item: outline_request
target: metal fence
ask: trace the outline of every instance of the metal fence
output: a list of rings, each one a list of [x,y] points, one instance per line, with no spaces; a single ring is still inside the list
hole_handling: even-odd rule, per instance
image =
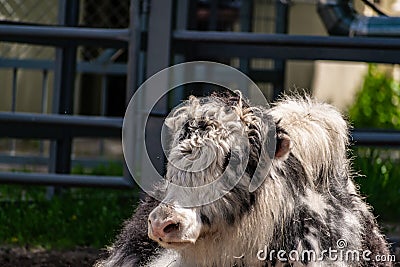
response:
[[[0,74],[9,77],[4,82],[10,89],[3,92],[0,101],[0,138],[50,140],[50,144],[39,142],[39,156],[0,154],[0,161],[8,163],[21,161],[36,164],[47,164],[48,172],[42,173],[0,172],[0,182],[82,186],[130,187],[134,185],[130,177],[101,177],[69,174],[74,160],[71,156],[73,142],[77,137],[120,138],[122,122],[121,113],[134,90],[145,78],[172,64],[186,61],[207,59],[231,64],[239,68],[257,82],[269,84],[275,97],[283,88],[285,60],[336,60],[393,63],[400,63],[400,39],[378,38],[307,36],[286,35],[289,6],[280,1],[265,2],[266,16],[253,9],[252,1],[163,0],[85,1],[72,0],[46,1],[40,0],[32,1],[2,0],[0,6]],[[355,130],[352,136],[357,145],[400,145],[400,132],[359,131]],[[29,79],[35,95],[27,99],[36,103],[28,106],[33,110],[24,110],[25,105],[19,103],[22,89],[19,77],[26,70],[33,71]],[[171,104],[171,98],[165,97],[159,101],[148,123],[158,130]],[[146,141],[152,144],[150,154],[159,156],[153,162],[161,173],[165,164],[158,135],[150,135]],[[15,141],[11,141],[9,149],[15,151]],[[32,18],[34,9],[39,9],[37,18]],[[178,101],[183,95],[179,93],[173,101]],[[115,101],[120,110],[115,110]],[[110,83],[114,88],[110,94]],[[147,177],[144,169],[142,176]],[[108,117],[116,114],[120,117]],[[205,21],[203,14],[208,14]]]
[[[77,137],[114,138],[120,141],[122,122],[122,117],[107,117],[107,107],[108,79],[122,79],[124,92],[123,107],[125,103],[125,95],[132,95],[131,91],[125,92],[125,88],[135,88],[135,64],[127,65],[127,54],[121,61],[118,53],[137,50],[128,48],[136,45],[137,31],[135,22],[129,23],[130,13],[139,12],[134,7],[139,7],[138,1],[105,1],[100,5],[94,1],[59,0],[61,1],[18,1],[1,1],[0,6],[0,70],[6,86],[2,87],[3,103],[0,114],[0,133],[3,142],[11,142],[7,152],[6,145],[2,144],[3,151],[0,155],[0,161],[4,163],[36,164],[48,166],[48,172],[42,173],[0,172],[0,181],[7,183],[61,184],[65,185],[131,187],[133,183],[130,177],[96,177],[81,175],[68,175],[71,170],[71,158],[73,142]],[[77,85],[77,79],[84,80],[89,75],[99,83],[97,108],[94,112],[96,116],[82,116],[78,104],[81,91]],[[26,155],[16,155],[16,142],[14,138],[39,140],[39,153]],[[106,18],[101,25],[92,24],[94,16]],[[114,9],[116,13],[109,12],[111,3],[120,5],[121,10]],[[90,164],[92,160],[78,159],[74,163]],[[127,69],[131,70],[128,87],[126,87],[126,77]],[[122,20],[118,14],[122,9],[126,13]],[[52,140],[46,143],[42,140]],[[26,101],[31,101],[27,106]]]

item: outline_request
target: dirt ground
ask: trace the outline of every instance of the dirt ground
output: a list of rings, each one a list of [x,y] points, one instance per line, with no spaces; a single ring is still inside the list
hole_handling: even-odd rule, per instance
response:
[[[0,247],[0,267],[91,267],[99,259],[104,255],[104,251],[90,248],[78,248],[73,250],[63,251],[47,251],[43,249],[12,248],[8,247]],[[400,259],[400,248],[397,247],[394,251],[396,256],[396,262],[394,266],[400,266],[399,257]]]
[[[96,249],[88,248],[78,248],[73,250],[63,251],[47,251],[43,249],[12,248],[10,247],[0,247],[0,266],[3,267],[84,267],[93,266],[94,262],[101,257],[103,252]]]

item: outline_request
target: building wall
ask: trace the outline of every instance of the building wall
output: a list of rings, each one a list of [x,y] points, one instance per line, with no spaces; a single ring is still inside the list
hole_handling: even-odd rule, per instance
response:
[[[38,0],[22,1],[10,0],[0,4],[0,19],[4,20],[28,23],[56,24],[58,11],[57,6],[57,0]],[[42,105],[41,101],[42,99],[41,95],[42,81],[42,72],[37,70],[24,70],[22,69],[17,71],[17,87],[16,110],[23,112],[40,112]],[[49,60],[53,60],[55,55],[55,49],[50,47],[11,43],[0,42],[0,58],[15,59],[26,59]],[[0,68],[0,88],[1,92],[0,99],[0,111],[11,111],[12,89],[13,69]],[[47,109],[51,108],[49,106],[52,95],[53,76],[51,71],[47,83],[49,87]]]
[[[352,63],[319,61],[315,62],[309,61],[297,61],[291,60],[287,62],[285,88],[288,90],[296,88],[300,88],[313,92],[315,96],[323,100],[331,102],[344,110],[351,102],[355,91],[359,88],[366,69],[366,63]],[[45,0],[17,1],[11,0],[6,2],[10,5],[6,10],[4,5],[0,7],[0,19],[47,24],[57,24],[57,0]],[[304,35],[327,35],[324,27],[316,11],[315,1],[299,0],[294,0],[290,6],[289,21],[289,33]],[[17,77],[17,111],[41,112],[41,105],[42,71],[20,70]],[[30,46],[22,44],[13,44],[0,42],[0,57],[24,59],[36,59],[53,60],[55,55],[55,49],[41,46]],[[255,18],[253,22],[255,32],[264,32],[269,33],[273,31],[274,27],[268,20],[258,18],[269,18],[275,16],[271,1],[255,0],[254,14]],[[1,94],[0,99],[0,111],[9,111],[11,107],[12,91],[12,69],[0,69]],[[47,97],[47,110],[51,110],[50,102],[52,97],[53,75],[51,71],[47,83],[49,90]],[[269,68],[272,63],[268,60],[252,60],[252,66],[256,68]],[[382,5],[385,11],[390,10],[396,1],[390,0],[382,1]],[[356,1],[356,8],[370,16],[370,10],[363,10],[363,6]],[[76,90],[82,90],[81,86],[77,86]],[[82,95],[77,92],[76,97]],[[78,84],[81,78],[77,77]],[[75,103],[80,103],[77,98]],[[82,5],[86,1],[81,1]]]
[[[362,63],[331,61],[316,61],[288,60],[287,63],[285,77],[285,90],[289,91],[304,90],[311,93],[317,98],[331,103],[344,110],[348,107],[353,100],[354,93],[361,85],[362,79],[367,68],[367,64]],[[298,0],[293,0],[290,5],[288,21],[288,33],[295,35],[309,35],[326,36],[328,35],[322,22],[317,12],[316,1]],[[265,18],[274,16],[274,10],[272,6],[268,5],[266,1],[255,0],[255,7],[253,24],[255,32],[272,33],[275,28],[266,22]],[[253,68],[271,68],[271,61],[262,59],[253,60]],[[356,9],[363,13],[363,5],[356,3]]]
[[[316,61],[311,63],[307,62],[300,62],[290,63],[287,69],[286,84],[287,89],[293,87],[309,89],[316,98],[331,103],[345,112],[354,100],[355,93],[361,88],[363,80],[368,68],[368,64],[361,62],[325,61]],[[290,16],[290,28],[289,32],[292,34],[327,35],[326,31],[316,11],[315,5],[301,4],[296,3],[292,8]],[[380,3],[381,8],[390,15],[399,15],[400,13],[393,12],[393,8],[400,5],[391,0],[385,0]],[[354,6],[357,11],[367,16],[374,16],[373,12],[359,1],[355,1]],[[385,68],[393,69],[393,66],[386,65]]]
[[[316,4],[304,2],[295,3],[290,7],[289,18],[289,34],[304,35],[326,35],[326,32],[322,23],[316,11]],[[290,60],[287,65],[285,87],[290,90],[296,88],[300,88],[308,90],[313,90],[312,82],[314,74],[315,63],[311,61],[298,61]]]

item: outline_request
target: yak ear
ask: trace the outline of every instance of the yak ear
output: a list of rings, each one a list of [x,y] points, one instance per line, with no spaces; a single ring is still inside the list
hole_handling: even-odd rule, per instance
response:
[[[165,119],[164,123],[171,132],[176,132],[180,130],[187,121],[189,117],[187,113],[191,113],[194,110],[200,105],[199,103],[199,99],[192,95],[190,95],[188,100],[183,102],[183,104],[173,109],[169,116]]]
[[[283,133],[278,133],[277,136],[276,148],[275,153],[275,158],[281,160],[286,160],[288,157],[292,147],[292,144],[290,139],[289,136]]]
[[[165,119],[164,123],[167,127],[169,131],[174,132],[181,128],[184,123],[186,119],[185,117],[173,116]]]

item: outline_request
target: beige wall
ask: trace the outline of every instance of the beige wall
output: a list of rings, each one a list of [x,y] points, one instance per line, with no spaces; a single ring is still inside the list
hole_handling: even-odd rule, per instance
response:
[[[19,70],[17,79],[16,111],[23,112],[41,112],[42,104],[42,82],[43,84],[42,75],[43,75],[42,71],[32,70]],[[0,72],[0,78],[1,84],[0,90],[1,94],[0,101],[0,111],[11,111],[12,95],[12,79],[13,71],[9,69],[2,69]],[[51,103],[53,83],[53,73],[49,72],[47,83],[48,88],[47,95],[47,101],[45,112],[51,110]]]
[[[360,86],[367,67],[365,63],[344,62],[336,61],[289,61],[286,76],[286,89],[298,88],[305,89],[312,92],[315,97],[323,101],[327,101],[344,110],[352,103],[355,92]],[[312,35],[328,35],[317,12],[315,4],[299,3],[295,3],[291,9],[289,20],[289,34]]]
[[[289,61],[286,74],[286,89],[298,88],[305,89],[312,92],[315,97],[323,101],[329,102],[341,109],[346,110],[348,106],[352,103],[355,93],[361,86],[367,67],[367,63],[335,61]],[[291,8],[289,20],[289,34],[314,35],[328,35],[317,12],[315,4],[299,3],[295,3]],[[362,13],[364,6],[356,3],[356,8]]]
[[[41,112],[41,103],[43,78],[43,72],[39,70],[19,69],[17,73],[17,89],[16,110],[23,112]],[[0,69],[0,111],[11,111],[12,87],[12,79],[13,71],[10,69]],[[50,101],[52,96],[53,80],[53,72],[49,72],[49,78],[47,82],[48,90],[47,110],[51,110]]]
[[[57,1],[51,0],[42,0],[38,1],[7,1],[7,10],[3,5],[0,11],[0,19],[5,19],[9,20],[36,23],[53,24],[57,22]],[[17,111],[30,112],[40,112],[41,108],[42,71],[22,69],[18,71],[17,80],[17,100],[16,104]],[[0,58],[15,59],[36,59],[47,60],[54,59],[55,49],[49,47],[0,42]],[[11,107],[12,91],[12,70],[0,68],[0,111],[10,111]],[[51,99],[51,93],[53,85],[53,76],[50,72],[48,81],[49,91],[48,99]],[[43,8],[37,8],[38,5]],[[20,8],[23,4],[24,8]]]
[[[353,102],[356,91],[362,86],[363,78],[368,68],[368,64],[355,62],[319,61],[316,64],[315,73],[313,81],[314,94],[316,98],[326,101],[333,104],[342,110],[346,110]]]
[[[308,3],[295,3],[290,7],[289,20],[289,34],[304,35],[326,35],[326,32],[322,23],[316,11],[316,5]],[[292,60],[287,62],[285,89],[304,88],[302,89],[312,90],[312,83],[315,65],[313,61],[296,61]]]

